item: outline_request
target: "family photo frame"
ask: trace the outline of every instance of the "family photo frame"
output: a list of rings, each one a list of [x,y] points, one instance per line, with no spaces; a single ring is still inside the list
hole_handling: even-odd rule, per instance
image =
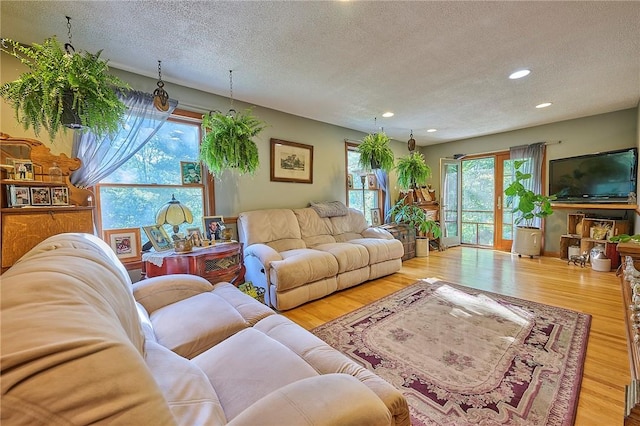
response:
[[[30,191],[29,187],[24,187],[12,185],[8,185],[7,188],[7,201],[8,207],[22,207],[31,205]]]
[[[13,165],[13,180],[33,181],[35,173],[33,164],[31,160],[25,159],[17,159],[7,159],[10,164]]]
[[[212,243],[218,240],[222,240],[222,230],[224,227],[224,220],[223,216],[203,216],[204,233],[205,239],[209,239]]]
[[[49,187],[30,187],[31,205],[34,206],[47,206],[51,205],[51,195]]]
[[[270,141],[271,145],[270,180],[280,182],[313,183],[313,146],[309,145],[272,138]]]
[[[191,227],[193,228],[188,228],[186,229],[187,237],[191,239],[194,246],[198,246],[199,247],[203,246],[203,242],[204,238],[200,228],[198,227]]]
[[[160,252],[169,250],[173,248],[173,244],[165,229],[160,225],[152,225],[143,227],[144,231],[156,252]]]
[[[104,230],[104,239],[114,252],[118,258],[125,262],[133,262],[141,260],[141,238],[140,229],[136,228],[125,228],[121,229]]]

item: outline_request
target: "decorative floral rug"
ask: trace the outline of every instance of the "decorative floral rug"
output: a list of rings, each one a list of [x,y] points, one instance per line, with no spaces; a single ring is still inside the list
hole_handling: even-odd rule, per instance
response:
[[[403,392],[410,406],[413,425],[572,425],[579,393],[591,316],[578,312],[473,289],[433,279],[426,279],[313,330],[314,334],[397,387]]]

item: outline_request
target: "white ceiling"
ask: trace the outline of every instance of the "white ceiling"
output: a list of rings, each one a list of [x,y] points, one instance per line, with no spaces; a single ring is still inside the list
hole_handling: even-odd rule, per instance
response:
[[[229,69],[233,70],[233,96],[238,100],[365,132],[375,131],[374,119],[394,139],[407,140],[411,129],[419,145],[439,143],[635,107],[640,100],[640,1],[615,2],[569,1],[536,2],[428,1],[133,1],[0,1],[1,36],[27,43],[40,42],[55,34],[63,43],[68,40],[65,14],[71,17],[74,48],[94,52],[102,49],[111,66],[157,79],[157,61],[162,59],[162,76],[171,95],[171,82],[229,97]],[[520,80],[508,80],[510,72],[525,67],[532,69],[530,76]],[[553,106],[536,110],[535,105],[549,100]],[[388,109],[396,114],[391,118],[380,117]],[[439,129],[434,133],[425,132],[429,128]]]

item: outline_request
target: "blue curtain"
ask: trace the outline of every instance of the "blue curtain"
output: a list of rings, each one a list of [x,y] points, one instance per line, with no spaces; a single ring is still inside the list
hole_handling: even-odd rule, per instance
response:
[[[169,100],[169,109],[163,112],[158,110],[153,104],[153,95],[147,93],[131,90],[117,94],[127,107],[128,111],[125,115],[121,129],[118,133],[99,139],[88,129],[75,130],[72,151],[73,157],[79,158],[82,162],[81,168],[72,173],[70,181],[77,187],[85,188],[93,186],[109,175],[128,160],[150,140],[169,117],[179,103],[175,100]]]
[[[389,183],[388,174],[380,169],[376,169],[375,174],[378,184],[379,188],[382,190],[384,198],[384,202],[383,206],[382,217],[385,222],[387,212],[391,209],[391,200],[389,188],[388,189]]]
[[[543,194],[542,181],[542,169],[546,143],[540,142],[535,144],[512,147],[510,149],[510,160],[528,160],[521,166],[520,171],[523,173],[529,173],[533,176],[527,181],[523,182],[523,185],[527,188],[539,194]],[[538,218],[534,218],[533,226],[537,227],[541,227],[541,220]]]

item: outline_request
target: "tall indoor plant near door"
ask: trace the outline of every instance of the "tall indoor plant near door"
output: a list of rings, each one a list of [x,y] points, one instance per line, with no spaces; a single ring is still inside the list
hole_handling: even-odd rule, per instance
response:
[[[0,50],[20,60],[29,70],[14,81],[4,84],[0,89],[0,95],[14,108],[17,121],[23,125],[25,129],[32,128],[36,135],[45,127],[52,141],[63,126],[75,128],[82,127],[90,128],[96,135],[102,136],[117,131],[127,107],[119,98],[115,90],[128,88],[128,85],[115,76],[108,73],[107,61],[100,59],[101,50],[96,54],[85,52],[77,52],[65,50],[55,37],[47,38],[42,44],[27,46],[4,38]]]
[[[520,169],[527,160],[514,160],[515,180],[506,188],[504,192],[507,197],[508,205],[513,205],[515,200],[518,205],[514,205],[512,212],[519,215],[514,222],[517,226],[515,231],[512,252],[516,253],[520,256],[527,255],[531,257],[540,255],[542,244],[542,230],[534,225],[535,218],[544,219],[553,213],[551,202],[557,198],[553,195],[547,196],[541,194],[537,194],[525,186],[526,181],[532,178],[531,174],[521,172]]]

